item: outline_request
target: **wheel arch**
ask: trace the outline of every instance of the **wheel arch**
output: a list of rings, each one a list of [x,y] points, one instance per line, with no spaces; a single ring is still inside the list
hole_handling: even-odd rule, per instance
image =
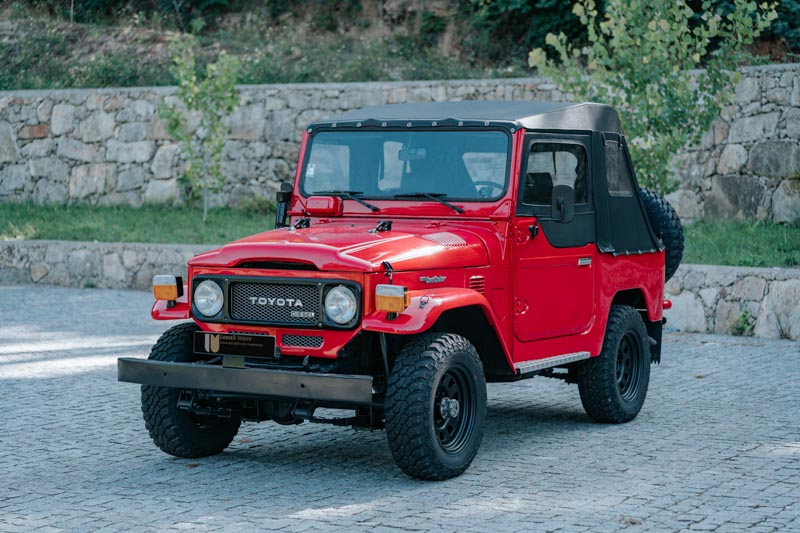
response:
[[[624,305],[632,307],[638,311],[641,316],[647,330],[649,341],[651,356],[651,361],[655,363],[660,363],[662,343],[662,333],[663,323],[662,319],[650,320],[650,306],[642,289],[638,288],[624,290],[618,291],[614,296],[609,309],[609,314],[614,305]]]

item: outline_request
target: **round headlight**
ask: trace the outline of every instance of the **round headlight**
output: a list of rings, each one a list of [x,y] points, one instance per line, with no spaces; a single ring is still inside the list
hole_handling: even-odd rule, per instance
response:
[[[346,287],[341,285],[331,289],[327,294],[325,298],[325,310],[327,317],[338,324],[345,325],[352,321],[356,314],[357,308],[357,302],[353,291]]]
[[[194,294],[193,300],[195,308],[203,315],[209,317],[217,315],[221,310],[223,306],[223,292],[218,284],[210,280],[206,280],[197,285]]]

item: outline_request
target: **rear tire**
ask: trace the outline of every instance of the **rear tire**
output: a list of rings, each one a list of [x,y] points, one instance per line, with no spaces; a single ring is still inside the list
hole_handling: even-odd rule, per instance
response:
[[[410,477],[427,480],[444,480],[460,475],[468,468],[476,454],[482,438],[486,411],[486,384],[481,362],[473,345],[465,338],[455,334],[427,333],[415,338],[406,345],[396,359],[388,384],[385,411],[386,431],[389,447],[398,466]]]
[[[646,327],[640,314],[630,306],[614,305],[611,309],[602,350],[599,355],[582,362],[578,368],[578,382],[581,401],[588,416],[594,421],[604,423],[624,423],[634,419],[641,409],[645,399],[649,382],[651,357]]]
[[[177,407],[180,389],[143,385],[141,389],[142,409],[146,427],[154,443],[165,453],[182,458],[199,458],[218,454],[228,447],[237,433],[241,423],[239,417],[223,418],[212,416],[200,416]],[[173,327],[164,333],[153,347],[148,359],[160,361],[177,362],[191,362],[195,360],[192,343],[193,333],[200,328],[194,323],[184,323]]]
[[[671,279],[681,262],[684,249],[684,233],[680,219],[672,206],[660,195],[650,189],[641,189],[641,196],[651,225],[656,234],[663,242],[665,249],[665,282]]]

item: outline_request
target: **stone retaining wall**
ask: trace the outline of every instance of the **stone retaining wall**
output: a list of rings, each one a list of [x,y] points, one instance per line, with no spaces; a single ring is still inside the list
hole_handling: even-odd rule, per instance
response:
[[[667,283],[665,298],[672,300],[673,308],[665,312],[667,327],[677,331],[746,335],[754,335],[758,337],[800,339],[800,269],[730,267],[711,265],[681,265],[672,279]]]
[[[171,88],[110,89],[0,92],[0,201],[34,200],[40,202],[139,205],[143,202],[171,202],[179,196],[178,176],[182,174],[178,147],[169,138],[156,110],[162,100],[175,103]],[[685,221],[703,216],[772,219],[780,221],[800,221],[800,179],[796,179],[800,173],[800,64],[745,68],[734,99],[699,145],[681,153],[675,169],[682,188],[669,197]],[[230,120],[223,172],[229,179],[222,193],[216,199],[217,204],[236,205],[253,195],[272,197],[279,181],[293,179],[300,132],[309,123],[341,112],[372,104],[453,100],[564,100],[564,96],[548,79],[516,79],[239,86],[241,105]]]
[[[0,284],[26,284],[35,283],[71,287],[127,288],[145,290],[151,290],[153,274],[169,273],[186,277],[188,260],[200,253],[216,247],[212,245],[187,245],[89,242],[33,240],[29,241],[0,241]]]
[[[728,267],[701,265],[682,265],[667,285],[666,295],[673,303],[673,309],[666,311],[668,329],[689,332],[710,332],[726,334],[753,334],[760,337],[800,339],[800,269],[779,269]],[[192,256],[215,247],[211,245],[167,245],[124,243],[119,244],[63,241],[0,241],[0,284],[47,284],[72,287],[100,287],[150,290],[153,275],[157,273],[172,273],[186,276],[186,263]]]

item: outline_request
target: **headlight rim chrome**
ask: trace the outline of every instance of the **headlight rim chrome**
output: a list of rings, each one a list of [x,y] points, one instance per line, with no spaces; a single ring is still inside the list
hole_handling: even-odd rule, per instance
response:
[[[322,309],[326,320],[337,326],[342,327],[352,324],[358,315],[359,309],[359,304],[357,292],[350,286],[342,284],[331,286],[325,293]],[[343,317],[348,318],[345,320],[334,318],[329,310],[329,299],[333,293],[334,295],[341,294],[347,300],[349,300],[351,307]]]
[[[224,308],[225,298],[224,292],[218,283],[211,279],[206,279],[197,284],[192,295],[192,303],[194,308],[204,317],[211,318],[219,315]],[[208,308],[204,311],[198,303],[200,299],[196,295],[201,289],[205,290],[209,290],[217,293],[218,299],[218,303],[215,303],[212,308]],[[204,312],[209,310],[213,310],[213,312],[209,313]]]

